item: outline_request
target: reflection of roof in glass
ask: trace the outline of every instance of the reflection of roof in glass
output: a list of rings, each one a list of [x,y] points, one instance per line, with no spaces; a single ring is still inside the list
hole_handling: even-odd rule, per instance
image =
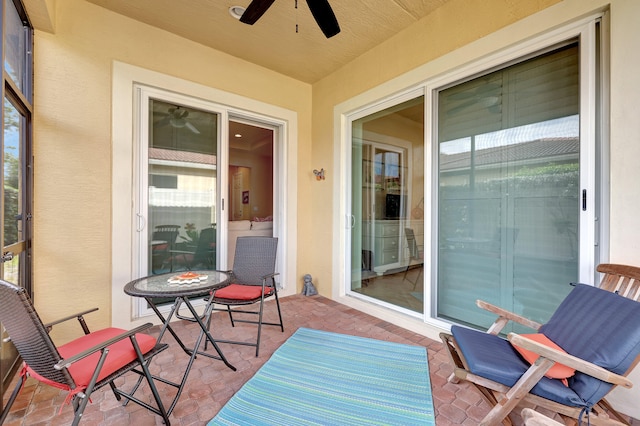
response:
[[[560,157],[566,157],[573,158],[578,156],[579,152],[579,138],[546,138],[528,142],[520,143],[498,147],[477,150],[475,151],[474,162],[476,167],[485,166],[507,162],[516,162],[528,160],[537,160],[539,163],[551,161]],[[471,161],[471,154],[468,150],[467,152],[452,154],[440,154],[440,166],[441,170],[451,170],[469,169]]]
[[[154,148],[149,148],[149,159],[171,161],[188,163],[192,163],[216,165],[216,156],[212,155],[178,150],[174,150]]]
[[[159,207],[205,207],[210,208],[214,207],[214,191],[209,191],[183,190],[167,188],[161,188],[149,187],[149,205]]]

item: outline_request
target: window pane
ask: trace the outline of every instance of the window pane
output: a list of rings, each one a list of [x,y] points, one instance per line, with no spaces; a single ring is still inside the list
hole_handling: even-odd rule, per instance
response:
[[[4,48],[5,48],[5,55],[4,68],[21,91],[25,91],[24,83],[27,51],[26,46],[26,33],[21,19],[12,0],[5,0],[5,9],[6,13],[5,20],[6,28]]]
[[[5,247],[16,243],[22,238],[19,219],[21,214],[22,205],[21,192],[21,145],[22,131],[25,119],[11,103],[5,97],[4,106],[4,147],[3,151],[4,191],[4,200],[3,204],[4,216],[4,239],[3,243]]]
[[[190,269],[216,269],[216,231],[217,139],[217,115],[209,112],[152,99],[150,103],[150,135],[148,151],[148,163],[149,274]]]
[[[486,300],[543,323],[569,291],[568,283],[578,279],[579,167],[579,82],[578,49],[576,44],[442,91],[439,97],[439,139],[438,316],[458,322],[486,327],[495,319],[475,308],[475,299]]]
[[[424,99],[420,97],[352,122],[352,210],[354,217],[351,239],[351,291],[419,313],[423,313],[423,296],[422,251],[424,236],[423,216],[424,178]]]
[[[22,282],[20,277],[21,265],[21,260],[25,253],[20,253],[15,256],[9,261],[2,263],[2,279],[9,282],[17,285]]]

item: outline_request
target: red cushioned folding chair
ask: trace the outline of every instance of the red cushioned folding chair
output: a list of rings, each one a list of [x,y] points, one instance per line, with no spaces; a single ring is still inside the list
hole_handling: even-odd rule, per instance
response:
[[[236,247],[233,269],[231,273],[231,284],[216,291],[211,299],[211,303],[225,305],[232,324],[235,328],[235,322],[253,323],[258,325],[257,338],[255,342],[251,342],[216,340],[216,342],[238,344],[256,347],[256,355],[258,357],[262,325],[268,325],[279,326],[284,331],[275,278],[278,274],[275,271],[277,248],[277,238],[267,237],[238,237]],[[263,316],[264,300],[273,296],[275,300],[279,322],[263,322]],[[255,311],[237,308],[232,310],[232,306],[250,305],[259,303],[259,309]],[[239,319],[233,314],[258,315],[258,320],[244,319]]]
[[[81,419],[92,392],[108,384],[118,401],[123,397],[128,401],[132,401],[161,416],[166,425],[170,425],[168,417],[148,368],[151,358],[167,348],[167,344],[157,344],[155,337],[141,333],[153,325],[148,323],[129,331],[116,328],[108,328],[94,332],[90,332],[84,320],[84,315],[98,309],[88,310],[48,324],[43,324],[24,289],[0,279],[0,320],[21,357],[24,362],[19,381],[0,416],[0,425],[4,422],[24,382],[28,376],[48,385],[68,391],[75,415],[72,425],[77,425]],[[56,348],[48,333],[54,325],[77,318],[84,332],[84,336]],[[127,393],[116,387],[113,380],[130,371],[135,372],[140,376],[131,393]],[[132,395],[145,377],[156,403],[156,408]]]

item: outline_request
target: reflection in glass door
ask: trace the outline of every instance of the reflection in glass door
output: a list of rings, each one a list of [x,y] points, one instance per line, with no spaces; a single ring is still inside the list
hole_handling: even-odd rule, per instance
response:
[[[26,237],[25,233],[26,219],[24,213],[25,201],[23,168],[24,156],[24,132],[26,119],[10,101],[5,98],[4,105],[4,133],[2,163],[3,177],[3,201],[2,205],[3,215],[3,228],[2,269],[0,277],[5,280],[19,285],[23,285],[24,266],[26,246]]]
[[[29,286],[28,262],[26,254],[28,225],[26,208],[25,177],[26,171],[25,164],[25,131],[26,119],[10,101],[5,98],[4,103],[4,115],[2,147],[0,154],[2,174],[2,211],[0,215],[2,219],[2,227],[0,231],[2,246],[0,268],[0,278],[11,283],[22,286]],[[17,351],[13,344],[6,340],[9,336],[0,324],[0,391],[1,397],[19,365],[19,359]]]
[[[557,305],[570,290],[568,283],[579,280],[581,188],[580,184],[581,160],[578,45],[574,43],[556,50],[443,90],[439,94],[438,158],[439,178],[437,315],[448,320],[483,327],[490,325],[494,318],[475,308],[475,299],[482,299],[541,323],[546,322]]]
[[[237,238],[243,236],[263,236],[270,237],[274,235],[274,218],[278,214],[274,209],[274,176],[274,141],[275,131],[266,124],[236,117],[229,120],[228,147],[229,160],[228,175],[229,186],[228,190],[227,229],[227,267],[231,270],[233,263]]]
[[[353,216],[351,239],[351,291],[355,294],[413,312],[423,313],[423,260],[424,226],[423,219],[424,175],[424,97],[418,97],[359,119],[352,122],[352,180],[351,209]]]
[[[148,274],[154,274],[195,269],[217,269],[217,228],[216,205],[217,181],[218,114],[157,99],[149,99],[149,134],[147,151],[148,161],[147,177],[148,193],[147,233],[148,237]]]

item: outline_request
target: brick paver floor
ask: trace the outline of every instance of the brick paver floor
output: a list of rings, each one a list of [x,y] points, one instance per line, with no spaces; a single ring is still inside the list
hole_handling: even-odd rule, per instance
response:
[[[285,328],[284,334],[274,327],[264,327],[260,356],[255,358],[255,348],[237,345],[221,344],[221,348],[229,361],[238,369],[234,373],[221,362],[204,357],[196,359],[185,389],[170,418],[172,426],[205,425],[228,400],[263,364],[280,345],[300,327],[306,327],[403,343],[425,346],[428,350],[429,366],[437,426],[476,425],[490,409],[477,391],[466,384],[450,384],[446,378],[453,372],[442,343],[389,323],[321,296],[308,297],[296,295],[281,299]],[[66,393],[40,384],[29,378],[4,425],[8,426],[27,425],[31,426],[70,425],[73,415],[71,407],[64,404]],[[94,393],[82,421],[82,425],[162,425],[162,419],[134,403],[123,407],[106,387]],[[162,341],[170,343],[170,348],[157,356],[151,365],[152,373],[174,380],[180,377],[188,358],[168,333]],[[232,329],[225,313],[220,312],[213,315],[212,334],[217,338],[238,340],[239,336],[254,336],[255,326],[241,323]],[[186,344],[195,342],[199,330],[194,323],[178,322],[173,326]],[[159,383],[159,389],[166,402],[175,394],[171,387]],[[148,389],[143,385],[139,392],[151,401]],[[267,314],[272,316],[273,301],[268,301],[266,309]],[[135,381],[136,375],[130,375],[118,380]],[[521,419],[516,416],[515,425],[522,425]],[[13,384],[5,396],[5,401],[13,388]],[[632,425],[640,425],[639,421],[632,421]]]

